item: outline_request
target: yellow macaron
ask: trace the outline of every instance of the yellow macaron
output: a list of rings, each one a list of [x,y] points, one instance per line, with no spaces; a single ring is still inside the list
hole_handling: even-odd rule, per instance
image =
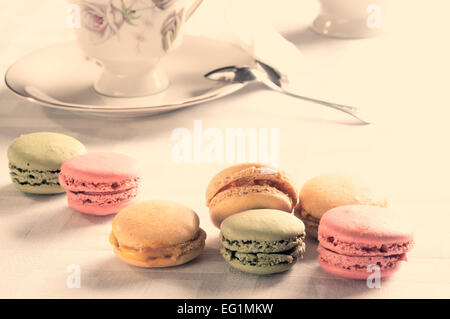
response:
[[[115,217],[112,224],[112,231],[109,239],[118,258],[129,264],[140,267],[169,267],[184,264],[199,256],[203,250],[205,244],[206,234],[204,230],[199,227],[199,219],[196,213],[188,207],[171,201],[165,201],[151,200],[131,205],[119,212]]]
[[[333,174],[325,174],[313,178],[307,181],[302,187],[299,194],[299,202],[293,213],[305,223],[307,236],[317,239],[319,223],[322,216],[329,210],[336,207],[348,205],[368,205],[386,207],[387,203],[386,197],[378,192],[365,181],[357,177],[345,175]]]

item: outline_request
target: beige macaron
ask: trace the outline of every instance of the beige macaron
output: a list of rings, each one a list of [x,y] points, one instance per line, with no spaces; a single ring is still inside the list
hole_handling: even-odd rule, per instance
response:
[[[214,225],[219,228],[223,220],[232,215],[246,210],[262,208],[274,209],[291,212],[297,202],[297,189],[284,172],[266,165],[250,163],[235,165],[225,169],[217,174],[211,181],[208,186],[206,192],[206,203],[209,208],[210,216]]]
[[[119,212],[115,217],[112,224],[112,231],[109,239],[117,256],[123,261],[129,264],[140,267],[166,267],[179,265],[190,261],[200,255],[204,247],[206,234],[199,226],[199,219],[196,213],[188,207],[174,202],[152,200],[131,205]]]
[[[300,190],[298,205],[294,208],[294,214],[305,223],[307,236],[317,239],[319,222],[322,216],[329,210],[339,206],[359,204],[364,205],[370,205],[384,207],[388,206],[386,197],[378,192],[365,181],[357,177],[337,174],[327,174],[315,177],[307,181]]]

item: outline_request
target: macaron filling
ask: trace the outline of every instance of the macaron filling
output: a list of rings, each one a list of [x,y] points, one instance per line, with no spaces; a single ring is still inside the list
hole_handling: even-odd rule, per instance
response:
[[[160,259],[171,259],[175,261],[180,257],[193,251],[202,248],[206,238],[206,234],[203,229],[199,229],[194,238],[186,242],[171,246],[163,247],[149,247],[133,248],[120,243],[112,231],[109,238],[110,243],[118,250],[123,257],[129,258],[138,261],[145,262]]]
[[[232,188],[243,187],[260,186],[264,186],[274,188],[280,192],[286,195],[290,199],[292,206],[297,202],[297,198],[296,191],[291,187],[286,184],[276,180],[270,179],[257,178],[249,177],[245,177],[233,181],[224,186],[217,191],[213,198],[217,196],[220,193]]]
[[[59,186],[58,177],[61,170],[47,170],[47,171],[31,169],[27,169],[21,168],[9,163],[10,174],[12,181],[18,184],[23,185],[35,186],[46,185]]]

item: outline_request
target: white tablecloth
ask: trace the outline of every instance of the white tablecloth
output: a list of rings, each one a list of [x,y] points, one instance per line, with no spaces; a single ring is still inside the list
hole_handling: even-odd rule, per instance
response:
[[[333,297],[372,298],[413,297],[450,297],[449,197],[448,106],[448,36],[440,25],[449,7],[444,1],[435,1],[430,9],[408,7],[394,35],[376,39],[354,40],[331,39],[316,35],[308,27],[317,10],[315,1],[282,0],[274,7],[267,1],[260,1],[259,15],[265,13],[282,33],[302,50],[310,70],[305,91],[317,96],[341,99],[376,110],[383,117],[374,125],[360,126],[347,116],[326,108],[278,94],[258,85],[250,86],[226,98],[174,112],[147,118],[112,120],[77,115],[68,112],[41,107],[19,99],[0,84],[0,178],[0,297],[103,298],[199,298],[203,297],[282,298],[322,298]],[[177,128],[193,129],[194,120],[202,121],[203,128],[217,128],[223,132],[228,128],[278,128],[280,135],[279,151],[280,167],[289,173],[299,186],[310,177],[327,172],[353,173],[370,179],[389,194],[392,207],[405,214],[416,226],[416,246],[399,272],[383,282],[380,289],[369,289],[364,281],[353,281],[331,276],[320,269],[317,263],[316,242],[308,241],[307,254],[289,273],[259,277],[232,270],[219,255],[218,232],[210,222],[204,196],[207,182],[228,163],[173,163],[171,155],[174,144],[170,134]],[[66,204],[66,196],[30,196],[17,191],[9,181],[6,151],[11,140],[18,135],[36,131],[54,131],[68,134],[81,140],[92,151],[111,150],[135,156],[144,166],[141,199],[170,199],[189,205],[199,214],[202,226],[208,234],[205,252],[200,258],[181,267],[149,270],[133,268],[116,259],[108,242],[112,217],[91,217],[73,211]],[[49,0],[35,1],[4,1],[0,15],[0,72],[5,72],[8,66],[27,53],[50,44],[73,39],[73,34],[65,26],[65,2]],[[205,3],[190,23],[187,32],[233,41],[222,14],[227,1],[212,0]],[[78,265],[81,272],[81,288],[68,288],[67,281],[71,274],[69,265]]]

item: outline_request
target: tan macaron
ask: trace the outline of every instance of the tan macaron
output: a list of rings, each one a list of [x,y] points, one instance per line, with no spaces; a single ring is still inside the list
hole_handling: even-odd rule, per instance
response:
[[[324,213],[333,208],[340,206],[359,204],[364,205],[370,205],[384,207],[388,206],[386,197],[377,193],[364,181],[356,177],[336,174],[327,174],[315,177],[307,181],[301,189],[299,196],[299,202],[293,213],[305,223],[307,236],[317,239],[319,222]]]
[[[200,255],[204,247],[206,234],[199,226],[199,219],[197,215],[192,209],[174,202],[152,200],[131,205],[119,212],[115,217],[112,224],[112,232],[110,236],[110,241],[113,246],[115,254],[123,261],[129,264],[140,267],[166,267],[179,265],[190,261]]]
[[[232,215],[246,210],[262,208],[274,209],[291,212],[297,201],[297,190],[286,174],[277,169],[261,164],[247,163],[232,166],[220,172],[212,179],[207,188],[206,193],[206,203],[210,210],[211,219],[215,226],[219,228],[223,220]]]

